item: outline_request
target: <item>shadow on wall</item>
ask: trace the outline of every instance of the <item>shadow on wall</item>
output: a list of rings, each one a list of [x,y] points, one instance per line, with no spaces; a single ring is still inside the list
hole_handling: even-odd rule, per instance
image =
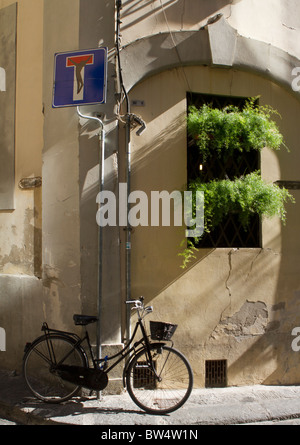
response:
[[[81,249],[81,282],[82,312],[96,313],[97,309],[98,277],[98,234],[99,228],[96,221],[96,217],[98,206],[96,199],[99,192],[99,168],[100,144],[98,135],[99,125],[93,122],[85,121],[80,129],[80,170],[79,174],[80,190],[80,206],[81,222],[80,227]],[[107,166],[105,172],[104,186],[105,190],[110,190],[114,189],[117,176],[117,172],[109,167],[113,159],[116,155],[112,152],[111,134],[107,131],[106,138],[105,162]],[[112,238],[117,245],[118,235],[118,227],[103,227],[104,244],[103,248],[105,252],[111,252],[112,245],[105,246]],[[103,274],[104,280],[109,289],[113,288],[109,281],[111,267],[107,254],[103,265],[104,269]]]
[[[242,0],[211,0],[203,2],[199,6],[199,2],[187,2],[184,0],[150,0],[146,1],[134,0],[123,1],[122,17],[126,23],[125,22],[122,26],[123,31],[155,15],[155,20],[158,22],[165,19],[164,15],[166,12],[168,22],[173,25],[183,27],[183,23],[186,27],[195,25],[201,22],[226,6],[240,2]]]
[[[254,342],[235,360],[229,365],[228,372],[234,380],[242,374],[250,380],[253,370],[264,367],[265,376],[261,375],[261,383],[270,385],[283,384],[299,384],[299,352],[293,351],[292,346],[293,337],[292,330],[300,325],[300,310],[299,243],[299,204],[300,194],[298,190],[291,190],[290,193],[294,196],[296,203],[286,205],[287,215],[286,225],[281,225],[280,242],[271,243],[282,247],[273,253],[278,256],[278,267],[272,269],[271,264],[267,263],[258,268],[257,274],[265,275],[265,266],[269,267],[271,271],[274,291],[271,287],[271,281],[266,280],[265,294],[260,297],[261,302],[273,295],[273,305],[266,306],[267,322],[263,330]],[[299,154],[297,146],[296,120],[299,115],[299,102],[287,94],[280,93],[278,89],[273,89],[272,106],[277,109],[282,116],[281,126],[285,128],[284,135],[287,145],[290,149],[290,154],[283,150],[276,154],[280,167],[281,179],[285,180],[296,179],[298,175],[297,171],[292,168],[299,163]],[[247,342],[247,337],[243,336],[238,339]],[[280,109],[284,104],[287,110]],[[251,301],[259,301],[256,297]]]
[[[300,304],[299,251],[299,237],[295,236],[298,231],[298,205],[289,204],[287,208],[287,223],[278,235],[279,239],[269,240],[271,246],[282,246],[277,248],[267,246],[263,249],[215,249],[201,249],[198,260],[182,273],[176,258],[177,241],[181,241],[174,230],[169,228],[139,227],[133,230],[133,296],[144,295],[147,301],[158,299],[154,304],[160,317],[167,315],[173,323],[179,321],[176,343],[180,349],[192,355],[192,362],[199,368],[199,359],[228,359],[229,385],[261,383],[268,384],[299,384],[299,362],[297,353],[291,351],[292,329],[300,324],[297,318]],[[170,126],[168,114],[180,110],[176,88],[171,95],[161,95],[158,100],[159,106],[155,107],[151,101],[155,101],[154,88],[158,85],[149,79],[146,90],[145,84],[131,93],[140,97],[142,92],[146,95],[143,116],[147,123],[148,132],[144,137],[144,143],[136,143],[133,165],[132,186],[137,190],[151,191],[168,189],[164,181],[174,190],[183,185],[182,181],[184,166],[180,161],[184,160],[186,145],[183,120],[178,113],[177,118]],[[299,104],[283,90],[271,83],[267,87],[264,80],[260,86],[258,79],[256,89],[265,88],[264,96],[283,117],[283,132],[291,153],[287,155],[283,150],[278,156],[282,179],[295,179],[290,168],[298,162],[295,127]],[[161,74],[159,80],[163,92],[167,91],[165,74]],[[172,75],[179,69],[168,73],[169,85],[173,85]],[[194,343],[196,352],[190,351]],[[232,315],[226,318],[226,310]],[[154,131],[153,138],[147,135]],[[297,192],[293,193],[297,202]],[[290,109],[294,112],[291,118]]]
[[[288,218],[287,225],[282,228],[281,238],[282,252],[277,254],[279,258],[279,267],[274,269],[274,282],[275,288],[273,305],[266,305],[263,301],[264,295],[267,299],[272,293],[271,287],[265,286],[266,292],[259,301],[264,305],[265,315],[265,320],[260,317],[260,328],[252,331],[252,338],[253,342],[239,357],[229,364],[228,373],[232,381],[239,380],[241,375],[250,382],[256,369],[263,369],[264,375],[260,373],[260,383],[268,385],[285,384],[299,384],[299,352],[292,350],[292,330],[300,325],[300,318],[299,314],[300,302],[299,297],[300,293],[299,262],[299,257],[292,247],[292,239],[297,230],[296,226],[298,219],[296,206],[288,205],[287,210]],[[245,331],[238,336],[233,330],[230,334],[232,342],[250,341]],[[257,272],[257,276],[261,269],[264,273],[261,277],[265,277],[265,268],[270,266],[269,262],[261,265]],[[298,192],[292,191],[297,203]],[[257,301],[257,297],[250,300]],[[245,295],[250,299],[246,291]],[[233,320],[227,320],[228,324]],[[298,242],[294,238],[294,243]]]

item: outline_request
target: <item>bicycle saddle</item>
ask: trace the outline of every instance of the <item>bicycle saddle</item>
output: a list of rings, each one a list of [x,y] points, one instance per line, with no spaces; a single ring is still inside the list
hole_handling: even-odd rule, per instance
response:
[[[75,314],[74,313],[73,318],[75,325],[85,325],[96,322],[99,319],[95,316],[92,316]]]

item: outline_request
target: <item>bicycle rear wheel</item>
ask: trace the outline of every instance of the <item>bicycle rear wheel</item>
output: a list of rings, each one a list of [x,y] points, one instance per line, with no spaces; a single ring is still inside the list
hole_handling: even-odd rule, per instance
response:
[[[72,338],[56,335],[50,335],[47,342],[46,337],[42,337],[33,342],[25,354],[23,365],[24,377],[29,388],[37,398],[49,403],[59,403],[67,400],[76,395],[81,387],[76,384],[65,381],[55,372],[55,364],[52,359],[53,353],[57,364],[62,360],[64,365],[68,365],[88,367],[87,359],[83,350],[79,346],[74,347],[75,342]]]
[[[155,369],[155,373],[150,365],[146,348],[141,351],[133,358],[128,367],[126,374],[126,383],[128,392],[133,401],[141,408],[147,412],[154,414],[165,414],[174,411],[183,405],[191,394],[193,383],[193,375],[191,367],[185,356],[175,349],[164,345],[152,345],[150,347],[150,352]]]

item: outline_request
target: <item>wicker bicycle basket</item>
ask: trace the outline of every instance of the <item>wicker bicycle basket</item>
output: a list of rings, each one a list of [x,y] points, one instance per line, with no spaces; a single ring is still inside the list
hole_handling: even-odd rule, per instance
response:
[[[170,340],[174,333],[177,327],[177,325],[169,323],[164,322],[150,321],[150,327],[151,339],[154,340]]]

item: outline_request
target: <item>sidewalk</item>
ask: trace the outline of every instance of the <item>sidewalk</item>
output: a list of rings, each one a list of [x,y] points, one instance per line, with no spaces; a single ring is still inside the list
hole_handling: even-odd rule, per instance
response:
[[[189,399],[183,407],[173,413],[163,416],[156,416],[147,414],[140,410],[131,400],[127,393],[120,395],[104,395],[99,401],[96,396],[74,399],[60,405],[45,404],[32,397],[31,393],[27,389],[22,377],[0,371],[0,417],[4,417],[24,425],[53,425],[57,424],[72,425],[145,425],[161,426],[184,425],[231,425],[264,422],[272,420],[300,418],[300,386],[256,386],[204,389],[194,389]]]

